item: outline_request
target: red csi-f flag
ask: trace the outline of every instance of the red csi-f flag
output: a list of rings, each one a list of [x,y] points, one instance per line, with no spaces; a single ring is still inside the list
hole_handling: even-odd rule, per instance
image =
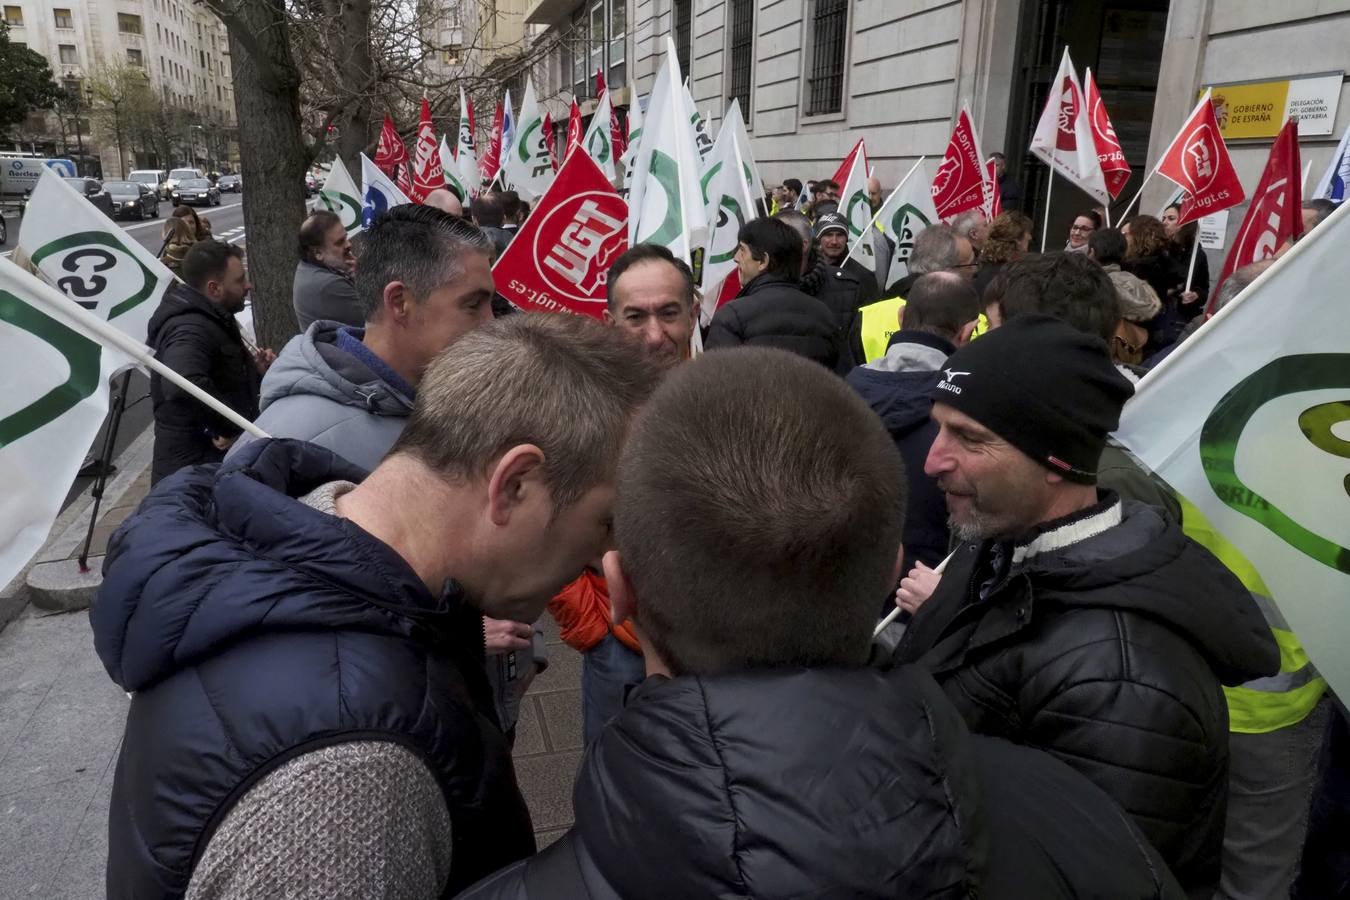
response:
[[[1301,197],[1301,171],[1297,119],[1289,118],[1273,145],[1269,158],[1253,198],[1240,227],[1216,285],[1215,296],[1218,288],[1238,268],[1273,256],[1280,247],[1299,236],[1302,232]]]
[[[1129,180],[1132,170],[1125,157],[1090,69],[1087,68],[1084,84],[1084,92],[1094,144],[1107,190],[1113,199],[1117,198]]]
[[[1245,194],[1230,158],[1211,103],[1211,92],[1207,90],[1177,136],[1157,164],[1155,171],[1177,184],[1186,194],[1179,216],[1179,225],[1183,225],[1207,215],[1238,205],[1244,201]]]
[[[963,108],[958,116],[957,123],[931,188],[932,197],[939,218],[947,220],[969,210],[982,209],[985,204],[985,187],[986,177],[974,125],[967,110]]]
[[[493,268],[497,289],[513,304],[527,311],[562,312],[601,317],[606,307],[605,279],[610,266],[627,249],[628,207],[587,152],[570,154],[524,225]]]

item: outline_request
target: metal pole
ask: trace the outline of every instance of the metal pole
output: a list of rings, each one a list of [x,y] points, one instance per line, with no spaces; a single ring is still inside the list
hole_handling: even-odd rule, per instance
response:
[[[129,368],[120,376],[113,401],[110,406],[109,418],[105,430],[103,442],[97,462],[99,463],[91,491],[93,501],[89,526],[78,562],[79,570],[82,574],[88,571],[87,562],[97,521],[98,513],[108,477],[111,471],[111,458],[125,405],[131,377],[133,370]]]

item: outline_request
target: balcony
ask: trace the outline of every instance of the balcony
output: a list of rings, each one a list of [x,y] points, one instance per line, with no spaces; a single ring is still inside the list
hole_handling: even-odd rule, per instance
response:
[[[528,24],[555,25],[568,19],[579,4],[576,0],[527,0],[527,5],[524,21]]]

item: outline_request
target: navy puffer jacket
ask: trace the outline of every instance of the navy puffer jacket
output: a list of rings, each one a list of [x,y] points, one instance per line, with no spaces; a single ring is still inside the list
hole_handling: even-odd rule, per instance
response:
[[[363,472],[326,450],[299,441],[258,441],[225,466],[186,469],[163,481],[113,537],[92,617],[96,649],[114,681],[134,694],[114,783],[109,822],[108,897],[164,898],[181,896],[214,829],[248,788],[287,761],[322,746],[356,740],[395,740],[421,757],[439,781],[450,812],[455,844],[448,893],[534,850],[529,817],[517,788],[505,740],[495,725],[483,669],[480,613],[464,605],[454,584],[433,596],[397,553],[352,523],[293,500],[330,481],[361,479]]]

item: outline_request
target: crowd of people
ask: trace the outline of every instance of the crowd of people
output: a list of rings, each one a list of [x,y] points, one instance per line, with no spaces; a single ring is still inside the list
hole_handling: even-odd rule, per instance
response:
[[[494,287],[491,267],[530,212],[513,191],[487,192],[467,204],[450,190],[379,216],[353,244],[337,215],[317,210],[299,228],[293,305],[301,332],[277,354],[249,347],[234,320],[250,287],[239,250],[204,236],[185,247],[149,337],[160,359],[271,435],[258,439],[156,377],[153,491],[113,537],[92,619],[96,649],[114,681],[133,695],[109,813],[108,896],[497,898],[898,897],[1326,898],[1345,857],[1319,843],[1335,830],[1337,765],[1319,757],[1324,732],[1345,735],[1329,697],[1297,722],[1300,757],[1278,739],[1235,741],[1225,691],[1280,674],[1283,661],[1264,608],[1225,563],[1187,534],[1181,500],[1110,438],[1135,381],[1204,322],[1209,270],[1198,264],[1185,290],[1194,232],[1145,215],[1108,229],[1097,210],[1076,217],[1062,251],[1032,253],[1033,228],[1010,184],[994,222],[970,214],[920,232],[898,280],[852,261],[836,183],[784,181],[768,200],[776,212],[744,223],[734,259],[742,290],[701,328],[697,271],[660,245],[633,245],[609,267],[603,317],[516,313]],[[575,826],[538,855],[510,757],[520,700],[547,660],[538,624],[547,613],[581,656],[584,756],[574,789]],[[1248,266],[1222,284],[1215,304],[1228,303],[1260,273]]]

